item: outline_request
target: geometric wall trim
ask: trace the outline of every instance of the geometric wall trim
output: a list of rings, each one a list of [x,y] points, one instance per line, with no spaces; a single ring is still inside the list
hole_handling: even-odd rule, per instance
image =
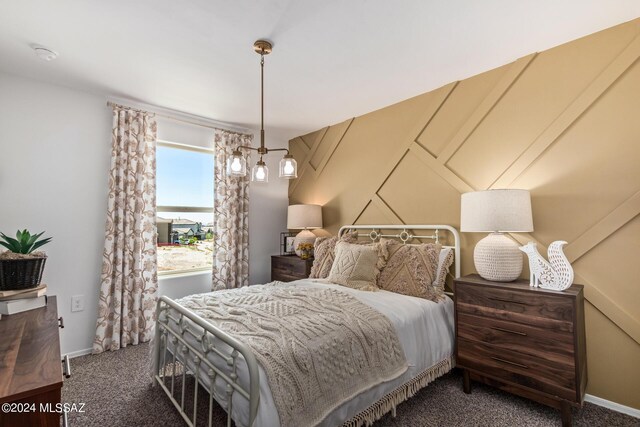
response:
[[[489,188],[504,188],[512,184],[519,175],[538,159],[541,154],[552,144],[583,114],[635,63],[640,55],[640,36],[637,36],[613,62],[570,104],[536,140],[532,142],[528,148]]]
[[[449,161],[468,138],[495,106],[509,89],[517,80],[537,54],[531,54],[516,61],[508,67],[507,71],[496,85],[491,92],[475,110],[465,123],[461,127],[442,152],[437,157],[440,162],[445,165]]]
[[[335,233],[341,224],[371,222],[396,223],[449,223],[459,228],[459,198],[463,192],[493,188],[525,188],[531,190],[535,230],[531,233],[511,235],[520,243],[536,241],[542,253],[552,240],[569,240],[565,253],[574,265],[576,282],[584,284],[586,300],[635,343],[635,350],[640,358],[640,308],[623,297],[640,298],[640,286],[627,280],[640,255],[634,241],[616,233],[640,215],[640,125],[637,115],[640,108],[640,18],[540,53],[531,54],[504,66],[448,85],[399,103],[292,139],[289,146],[299,165],[299,178],[289,183],[289,203],[321,203],[326,230]],[[599,265],[591,255],[605,243],[619,252],[618,275],[606,271],[611,266]],[[462,233],[462,274],[473,272],[472,251],[481,234]],[[640,408],[640,396],[634,396],[624,404]],[[602,381],[600,396],[612,393],[606,380]],[[606,361],[590,360],[595,372]],[[593,315],[587,322],[602,322],[601,318]],[[601,332],[605,326],[593,324],[593,330]],[[640,374],[640,367],[624,367]]]

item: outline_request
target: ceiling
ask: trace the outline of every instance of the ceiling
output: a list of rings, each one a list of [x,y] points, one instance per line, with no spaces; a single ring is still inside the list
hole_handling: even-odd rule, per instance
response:
[[[156,105],[256,129],[260,125],[259,56],[252,51],[253,41],[265,37],[274,43],[274,52],[265,58],[265,127],[292,136],[357,116],[509,62],[535,51],[540,51],[640,16],[640,3],[636,0],[482,0],[409,0],[399,1],[377,0],[235,0],[136,0],[87,1],[83,0],[0,0],[0,70],[96,93]],[[28,44],[39,43],[59,52],[59,59],[48,63],[37,58]]]

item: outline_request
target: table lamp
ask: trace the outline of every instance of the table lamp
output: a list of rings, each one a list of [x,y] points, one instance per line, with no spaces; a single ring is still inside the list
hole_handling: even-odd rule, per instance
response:
[[[301,252],[298,248],[299,244],[306,243],[314,244],[316,237],[309,229],[322,228],[322,210],[320,205],[310,204],[298,204],[288,206],[287,228],[292,230],[301,229],[300,233],[297,234],[294,240],[294,246],[296,255],[300,256]]]
[[[528,190],[516,189],[496,189],[464,193],[461,197],[461,232],[490,232],[490,234],[478,242],[474,250],[474,261],[475,267],[480,276],[487,280],[506,282],[515,280],[521,275],[523,264],[523,254],[518,248],[518,243],[503,233],[510,232],[533,232],[533,225],[530,194]]]

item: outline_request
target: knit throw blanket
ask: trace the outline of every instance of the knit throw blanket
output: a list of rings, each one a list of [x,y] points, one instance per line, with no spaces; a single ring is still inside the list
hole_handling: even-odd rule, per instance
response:
[[[322,288],[278,282],[190,296],[177,301],[182,305],[249,346],[265,371],[270,389],[275,402],[282,427],[314,426],[320,423],[331,411],[361,392],[379,384],[396,378],[406,371],[407,363],[395,330],[388,318],[349,294],[329,287]]]

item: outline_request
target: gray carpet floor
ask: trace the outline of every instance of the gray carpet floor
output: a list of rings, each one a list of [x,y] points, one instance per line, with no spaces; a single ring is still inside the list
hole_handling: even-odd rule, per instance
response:
[[[186,424],[160,388],[151,386],[149,371],[150,347],[144,344],[112,352],[76,358],[71,361],[72,377],[66,380],[63,389],[63,401],[67,403],[85,404],[82,412],[70,412],[69,417],[70,427],[109,426],[181,426]],[[456,370],[438,379],[407,401],[398,406],[396,418],[387,415],[376,423],[373,427],[430,426],[560,426],[560,416],[558,411],[486,386],[474,384],[473,392],[469,395],[462,393],[461,376]],[[583,408],[574,411],[574,426],[640,426],[640,420],[586,402]],[[213,412],[214,426],[226,426],[226,413],[217,406]],[[200,405],[198,425],[203,425],[208,411],[207,405]],[[203,403],[205,392],[201,388],[199,402]]]

